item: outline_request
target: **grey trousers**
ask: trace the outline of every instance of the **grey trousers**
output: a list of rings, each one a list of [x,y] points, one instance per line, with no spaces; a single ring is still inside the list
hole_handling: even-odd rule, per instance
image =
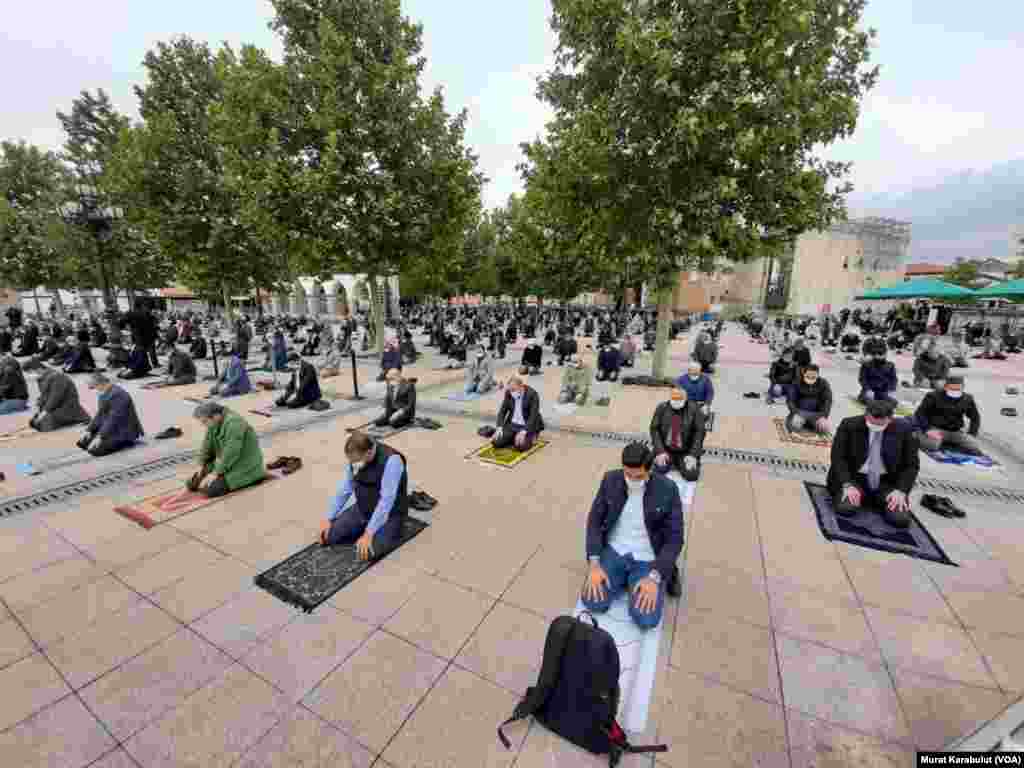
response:
[[[935,430],[941,433],[942,437],[940,440],[935,440],[927,436],[927,429],[920,434],[919,440],[921,447],[930,451],[937,451],[946,446],[953,448],[961,447],[966,448],[974,452],[980,452],[977,440],[973,437],[962,431],[957,431]]]

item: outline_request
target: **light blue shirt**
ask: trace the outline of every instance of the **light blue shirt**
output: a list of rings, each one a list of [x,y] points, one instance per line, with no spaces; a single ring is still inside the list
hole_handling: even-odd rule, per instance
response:
[[[386,463],[382,479],[380,498],[365,529],[372,537],[388,520],[396,499],[404,468],[402,460],[398,455],[392,455]],[[332,522],[338,517],[345,508],[353,494],[353,478],[351,465],[347,465],[345,472],[345,476],[339,485],[335,496],[332,501],[328,514],[328,520]]]

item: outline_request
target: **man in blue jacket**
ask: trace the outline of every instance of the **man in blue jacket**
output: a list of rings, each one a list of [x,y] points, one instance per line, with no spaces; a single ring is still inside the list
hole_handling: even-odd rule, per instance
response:
[[[136,442],[145,434],[130,395],[122,388],[114,385],[108,377],[101,373],[93,373],[89,386],[98,392],[98,409],[84,436],[78,443],[79,447],[97,457],[110,454],[128,447]]]
[[[690,362],[687,374],[679,378],[677,382],[682,389],[686,391],[688,401],[699,407],[702,413],[706,416],[710,414],[712,404],[715,394],[713,383],[710,377],[701,371],[701,363],[695,360]]]
[[[596,379],[599,381],[617,381],[619,376],[622,361],[620,353],[618,349],[610,344],[600,345],[597,366]]]
[[[651,472],[655,456],[645,443],[631,443],[624,448],[622,455],[623,468],[605,473],[588,517],[586,536],[586,554],[591,568],[584,585],[582,600],[587,609],[595,613],[607,612],[614,600],[628,590],[629,614],[638,627],[650,630],[661,620],[666,589],[675,597],[680,592],[676,560],[681,552],[684,539],[684,524],[681,499],[677,488],[671,480]]]
[[[863,404],[871,400],[889,400],[896,406],[897,400],[893,395],[898,387],[898,375],[894,364],[886,358],[887,349],[884,344],[872,346],[870,356],[862,362],[859,374],[859,382],[862,390],[857,400]]]

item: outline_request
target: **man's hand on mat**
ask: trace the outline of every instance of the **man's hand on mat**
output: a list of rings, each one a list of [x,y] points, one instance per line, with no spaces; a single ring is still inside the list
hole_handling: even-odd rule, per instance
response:
[[[599,564],[595,563],[591,565],[590,571],[584,586],[584,597],[592,601],[596,601],[605,599],[606,593],[606,589],[609,584],[609,580],[607,574]]]
[[[845,488],[843,492],[843,500],[855,507],[859,507],[861,505],[863,496],[862,492],[857,486],[850,485]]]
[[[326,519],[321,522],[320,529],[320,540],[322,545],[326,546],[327,542],[328,535],[331,527],[331,521]]]
[[[830,426],[829,422],[827,418],[822,417],[817,420],[816,425],[817,429],[821,432],[825,432],[830,431]]]
[[[910,511],[910,506],[908,496],[904,492],[897,490],[893,490],[887,497],[887,506],[890,512],[899,511]]]
[[[669,461],[669,457],[667,452],[662,452],[656,457],[655,462],[659,467],[663,467],[667,465]]]
[[[635,604],[638,610],[643,614],[652,613],[656,606],[658,591],[658,585],[653,579],[646,577],[638,582],[634,590]]]
[[[373,556],[372,537],[369,533],[365,533],[356,541],[356,546],[357,552],[361,560],[367,561]]]
[[[695,468],[697,462],[695,457],[688,455],[684,457],[684,466],[687,470],[691,470]]]
[[[941,441],[943,438],[942,432],[938,430],[933,429],[926,432],[926,436],[930,439],[934,441]]]
[[[514,439],[515,445],[520,448],[524,447],[526,440],[526,433],[523,431],[519,431],[516,435]]]

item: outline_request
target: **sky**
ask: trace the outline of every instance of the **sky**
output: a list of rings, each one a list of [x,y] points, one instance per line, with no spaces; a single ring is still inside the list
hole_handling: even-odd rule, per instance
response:
[[[825,158],[854,162],[850,214],[872,213],[872,201],[894,199],[969,170],[980,171],[1024,157],[1024,100],[1020,99],[1019,73],[1024,71],[1024,1],[1008,0],[869,0],[864,23],[879,30],[872,61],[882,67],[878,86],[865,98],[855,135],[822,151]],[[143,82],[142,56],[159,41],[180,33],[209,41],[211,45],[253,43],[278,56],[281,46],[266,25],[273,14],[268,0],[174,0],[171,4],[124,0],[53,0],[7,4],[0,36],[0,66],[5,104],[0,139],[21,139],[55,149],[63,140],[54,112],[67,109],[80,90],[105,88],[122,111],[137,114],[132,86]],[[499,205],[523,186],[515,166],[522,158],[518,144],[542,135],[551,111],[535,99],[535,79],[551,66],[556,39],[549,27],[550,0],[403,0],[403,12],[424,25],[425,89],[444,86],[449,111],[469,110],[467,142],[479,156],[481,168],[490,181],[484,192],[487,207]]]

